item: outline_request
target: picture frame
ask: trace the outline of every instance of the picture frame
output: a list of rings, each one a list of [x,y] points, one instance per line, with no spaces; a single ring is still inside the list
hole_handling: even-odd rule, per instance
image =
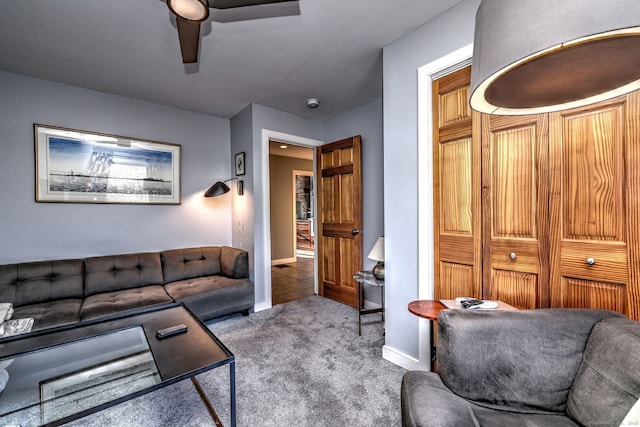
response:
[[[235,155],[235,174],[236,176],[240,176],[245,175],[245,152],[240,152]]]
[[[73,203],[160,204],[170,204],[177,205],[181,203],[181,145],[94,132],[38,124],[34,124],[36,202]]]

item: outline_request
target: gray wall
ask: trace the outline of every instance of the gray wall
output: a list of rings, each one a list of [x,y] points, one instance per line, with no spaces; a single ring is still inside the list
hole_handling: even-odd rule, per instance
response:
[[[381,98],[337,117],[325,123],[325,134],[326,142],[336,141],[356,135],[362,135],[362,171],[363,193],[363,268],[370,269],[377,263],[368,259],[367,256],[379,236],[384,236],[384,206],[383,187],[385,175],[383,168],[383,158],[384,154],[383,143],[382,108],[384,106]]]
[[[255,104],[249,106],[231,120],[231,155],[242,150],[247,153],[247,173],[245,177],[245,196],[235,198],[244,199],[239,209],[234,208],[234,246],[239,242],[236,231],[237,226],[243,229],[242,246],[253,254],[253,259],[250,258],[250,274],[256,285],[256,301],[258,309],[267,308],[271,301],[267,301],[270,285],[270,258],[263,249],[272,242],[266,240],[267,229],[270,225],[264,216],[264,212],[269,210],[270,201],[268,191],[263,193],[264,181],[268,179],[268,144],[263,138],[263,129],[326,143],[356,135],[362,135],[363,145],[363,215],[365,233],[363,246],[365,257],[363,261],[365,268],[370,268],[376,263],[365,258],[378,236],[384,235],[383,220],[384,201],[381,189],[384,178],[382,168],[382,100],[379,99],[328,121],[323,123]],[[379,297],[374,296],[370,300],[378,301]],[[253,133],[248,133],[249,127]]]
[[[0,72],[0,180],[3,184],[0,188],[0,263],[4,263],[157,250],[200,245],[231,244],[231,207],[225,198],[203,198],[203,192],[217,179],[230,176],[230,126],[228,120],[5,72]],[[34,142],[33,123],[72,128],[173,143],[182,144],[182,204],[173,206],[51,203],[35,203]]]
[[[262,190],[265,182],[268,188],[268,141],[263,140],[263,130],[268,130],[323,141],[323,123],[256,104],[251,104],[243,111],[231,119],[231,154],[246,151],[245,195],[236,199],[243,199],[233,211],[234,228],[240,225],[243,226],[242,245],[254,255],[250,259],[250,276],[255,282],[257,310],[268,308],[272,302],[266,298],[270,291],[270,257],[265,249],[270,244],[268,228],[269,193]],[[234,244],[238,240],[234,230]]]
[[[281,260],[295,257],[295,250],[293,228],[295,221],[293,210],[294,203],[293,198],[293,170],[308,171],[313,172],[313,161],[274,155],[270,155],[270,213],[271,241],[271,260]]]
[[[420,222],[424,222],[425,218],[434,216],[432,212],[422,212],[418,215],[418,161],[418,107],[417,103],[418,89],[417,72],[418,68],[473,42],[475,15],[480,0],[466,0],[432,20],[410,34],[384,48],[383,82],[384,92],[384,149],[385,249],[386,304],[387,308],[386,325],[386,347],[413,358],[418,358],[418,318],[407,311],[407,304],[418,298],[418,230]]]

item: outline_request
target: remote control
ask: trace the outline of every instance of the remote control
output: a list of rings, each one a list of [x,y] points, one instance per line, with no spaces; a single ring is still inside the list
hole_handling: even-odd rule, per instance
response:
[[[177,325],[158,330],[156,334],[156,336],[159,340],[175,335],[182,333],[187,332],[188,329],[186,325],[182,324],[178,324],[180,325]]]
[[[479,306],[477,305],[483,304],[484,301],[476,299],[469,299],[462,301],[461,304],[463,307],[464,308],[469,308],[475,306]]]

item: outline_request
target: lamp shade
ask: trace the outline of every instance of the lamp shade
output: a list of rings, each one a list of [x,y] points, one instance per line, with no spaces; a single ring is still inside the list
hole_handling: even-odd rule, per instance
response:
[[[180,17],[190,21],[199,22],[203,21],[209,16],[209,8],[205,0],[167,0],[167,4],[172,13]]]
[[[583,0],[577,1],[555,0],[482,0],[476,16],[470,103],[472,108],[483,113],[513,115],[549,112],[582,106],[630,92],[640,87],[640,0]]]
[[[205,192],[204,197],[214,197],[219,196],[226,193],[230,191],[230,188],[224,183],[220,181],[219,181],[215,183]]]
[[[373,247],[368,255],[368,258],[375,261],[384,261],[385,258],[384,253],[384,237],[382,236],[377,239],[377,240]]]

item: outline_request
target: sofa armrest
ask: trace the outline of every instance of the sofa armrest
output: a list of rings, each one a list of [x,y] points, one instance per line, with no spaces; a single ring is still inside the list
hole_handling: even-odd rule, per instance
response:
[[[444,384],[458,395],[486,407],[538,413],[564,413],[568,393],[580,364],[587,339],[595,323],[605,318],[622,316],[611,311],[586,309],[537,309],[539,310],[505,311],[445,310],[440,313],[438,320],[438,370]]]
[[[221,255],[220,259],[222,272],[225,276],[232,278],[248,278],[249,276],[248,252],[242,249],[225,246],[221,247]]]

